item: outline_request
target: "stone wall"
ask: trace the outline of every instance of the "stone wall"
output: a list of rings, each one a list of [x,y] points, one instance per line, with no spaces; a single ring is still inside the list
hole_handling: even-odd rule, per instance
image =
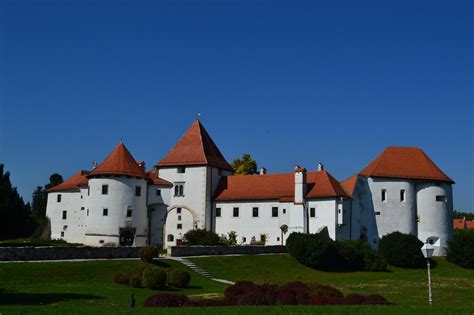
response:
[[[259,254],[282,253],[286,253],[286,246],[255,246],[250,246],[173,246],[168,248],[168,255],[174,257],[192,256],[211,255],[225,255],[240,254],[244,255]]]
[[[139,247],[0,247],[0,261],[21,261],[44,260],[84,259],[100,259],[123,258],[138,258]]]

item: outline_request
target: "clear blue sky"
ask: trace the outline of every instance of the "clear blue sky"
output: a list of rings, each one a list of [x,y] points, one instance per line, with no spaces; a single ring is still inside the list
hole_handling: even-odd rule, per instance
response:
[[[122,137],[136,159],[144,159],[150,167],[167,153],[200,112],[204,124],[228,161],[247,151],[271,172],[291,171],[296,163],[313,170],[320,160],[339,181],[360,170],[388,145],[420,146],[456,183],[454,187],[455,209],[473,211],[473,6],[472,1],[202,1],[7,1],[0,1],[0,160],[12,174],[12,181],[28,201],[35,186],[46,184],[51,173],[58,172],[67,177],[81,169],[89,169],[93,160],[102,161]]]

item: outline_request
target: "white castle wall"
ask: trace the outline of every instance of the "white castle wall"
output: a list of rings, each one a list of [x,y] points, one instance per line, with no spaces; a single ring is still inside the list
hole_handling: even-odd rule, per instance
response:
[[[88,202],[89,215],[86,218],[86,226],[85,242],[87,245],[98,246],[104,243],[111,242],[117,244],[119,243],[119,234],[120,228],[131,228],[135,229],[135,236],[134,245],[139,246],[145,245],[148,237],[147,208],[146,202],[147,184],[147,180],[140,178],[132,178],[124,176],[113,176],[106,178],[93,178],[89,179],[89,186],[90,188]],[[102,192],[102,185],[108,185],[108,194],[103,196]],[[141,196],[135,196],[135,186],[141,187]],[[130,205],[133,208],[132,217],[125,216]],[[108,215],[104,217],[103,212],[104,207],[108,209]]]
[[[252,237],[259,241],[262,234],[266,235],[266,245],[281,245],[281,231],[280,227],[284,224],[289,225],[289,218],[293,210],[293,203],[282,203],[275,201],[242,201],[238,202],[215,202],[215,208],[221,208],[221,217],[215,217],[215,232],[220,235],[223,234],[227,235],[228,232],[233,231],[237,232],[237,243],[250,244]],[[239,207],[239,217],[233,217],[233,207]],[[278,217],[272,217],[272,207],[278,207]],[[253,217],[253,207],[258,207],[258,217]],[[291,232],[290,231],[283,236],[285,241]],[[245,237],[245,243],[243,240]]]
[[[167,208],[169,204],[171,196],[171,188],[164,186],[150,185],[148,188],[148,205],[150,217],[150,245],[163,246],[164,228],[165,222],[166,220]],[[158,188],[160,191],[160,196],[155,195]]]
[[[183,240],[183,237],[186,232],[195,228],[195,214],[192,209],[190,209],[183,205],[179,205],[168,210],[166,216],[166,223],[164,227],[164,243],[165,247],[173,246],[177,245],[178,241]],[[167,237],[172,236],[172,240]]]
[[[435,254],[440,255],[444,255],[447,247],[447,242],[452,236],[452,222],[453,202],[451,185],[444,183],[428,183],[420,183],[416,185],[417,208],[419,222],[418,223],[418,237],[421,241],[426,242],[428,238],[435,238],[433,245],[435,245],[436,250]],[[446,198],[441,201],[436,201],[436,196],[443,196]]]
[[[315,208],[315,217],[311,217],[308,215],[309,225],[309,233],[317,233],[319,229],[325,226],[328,228],[329,235],[332,239],[336,239],[336,200],[332,198],[331,199],[321,200],[312,200],[308,201],[308,214],[311,214],[309,208]]]

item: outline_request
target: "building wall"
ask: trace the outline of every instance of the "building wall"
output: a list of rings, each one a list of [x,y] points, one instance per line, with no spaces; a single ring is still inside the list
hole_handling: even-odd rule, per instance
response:
[[[84,199],[81,199],[82,193],[79,191],[73,191],[53,192],[48,194],[46,216],[50,219],[51,225],[51,239],[63,239],[68,242],[73,243],[81,243],[84,241],[85,223],[85,210],[81,210],[84,203]],[[57,196],[61,194],[61,202],[57,202]],[[66,219],[62,219],[63,211],[66,211]],[[61,232],[64,232],[64,236],[61,236]]]
[[[335,198],[320,200],[312,200],[308,201],[309,233],[317,233],[321,228],[326,227],[328,228],[329,235],[332,239],[336,239],[336,213],[337,209],[336,204],[337,204]],[[311,208],[315,208],[315,217],[310,217]]]
[[[191,209],[183,205],[169,208],[166,214],[166,222],[163,233],[164,239],[164,243],[165,247],[176,246],[178,242],[183,240],[183,237],[186,232],[195,228],[196,217],[196,213]],[[169,239],[170,235],[173,239]]]
[[[447,242],[452,236],[452,220],[453,204],[452,189],[451,185],[444,183],[439,183],[425,182],[416,184],[417,209],[418,223],[418,237],[421,241],[426,242],[428,238],[434,238],[434,243],[436,250],[435,255],[444,255],[447,247]],[[441,196],[445,199],[437,201],[437,196]]]
[[[89,179],[89,192],[88,203],[89,214],[86,218],[86,223],[85,244],[95,246],[99,246],[105,243],[119,243],[119,234],[121,228],[130,228],[135,230],[134,246],[141,246],[146,245],[148,236],[147,205],[147,180],[139,178],[132,178],[124,176],[114,176],[106,178],[93,178]],[[102,185],[108,185],[108,194],[103,196],[102,192]],[[135,186],[141,187],[141,196],[135,196]],[[127,218],[127,211],[130,206],[132,209],[132,216]],[[108,209],[108,215],[104,217],[103,212],[104,208]]]
[[[228,235],[226,234],[234,230],[237,234],[237,243],[250,244],[253,236],[259,242],[261,234],[266,235],[266,245],[282,245],[282,233],[280,227],[284,224],[289,225],[289,220],[290,214],[293,210],[293,203],[281,203],[277,201],[244,201],[240,202],[216,202],[214,208],[214,213],[216,208],[221,208],[221,217],[215,217],[215,233]],[[239,207],[239,217],[233,217],[233,207]],[[278,217],[272,217],[272,207],[278,207]],[[253,217],[253,207],[258,207],[258,217]],[[285,241],[291,232],[289,230],[283,237]],[[285,208],[285,213],[282,212]]]
[[[150,224],[150,237],[149,244],[156,246],[163,246],[164,231],[164,227],[166,220],[167,209],[170,201],[172,188],[164,186],[150,185],[148,187],[148,204]],[[161,190],[160,191],[160,197],[156,193],[157,189]]]

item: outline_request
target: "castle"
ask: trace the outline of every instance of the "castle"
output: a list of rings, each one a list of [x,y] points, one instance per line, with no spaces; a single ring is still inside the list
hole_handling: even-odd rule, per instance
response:
[[[161,245],[165,247],[180,245],[186,232],[197,228],[211,230],[218,234],[226,234],[231,231],[236,231],[239,244],[249,244],[253,241],[262,241],[269,245],[283,244],[291,232],[315,233],[326,228],[330,238],[338,240],[363,239],[376,249],[380,237],[394,231],[413,234],[423,241],[433,243],[439,256],[444,254],[447,240],[452,237],[452,180],[437,167],[421,149],[410,147],[388,147],[359,173],[340,183],[319,163],[312,172],[297,165],[291,173],[267,174],[263,167],[257,175],[232,175],[232,168],[223,156],[200,121],[196,120],[169,153],[150,170],[146,170],[144,162],[137,162],[123,143],[119,144],[101,164],[93,166],[92,170],[82,170],[48,192],[47,215],[51,222],[51,238],[94,246],[118,245],[125,246]]]

